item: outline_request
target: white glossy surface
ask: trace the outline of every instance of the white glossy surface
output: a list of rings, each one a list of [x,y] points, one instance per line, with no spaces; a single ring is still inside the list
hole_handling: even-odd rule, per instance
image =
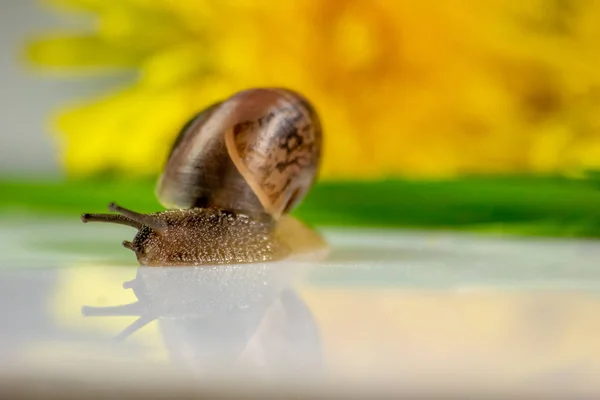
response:
[[[218,375],[232,378],[259,376],[274,382],[281,380],[307,382],[308,378],[357,383],[387,378],[396,388],[434,385],[468,388],[484,384],[494,387],[536,387],[566,393],[600,389],[600,298],[600,241],[479,237],[465,234],[360,230],[324,230],[334,250],[328,259],[319,263],[286,262],[213,268],[137,269],[133,255],[119,245],[134,234],[126,227],[97,225],[85,226],[73,221],[47,221],[42,223],[2,220],[0,230],[0,369],[7,370],[14,366],[76,366],[109,370],[125,366],[128,372],[147,367],[167,368],[207,379]],[[123,316],[82,316],[82,306],[107,307],[138,302]],[[118,344],[111,340],[140,316],[152,321]],[[122,287],[137,276],[137,282]]]

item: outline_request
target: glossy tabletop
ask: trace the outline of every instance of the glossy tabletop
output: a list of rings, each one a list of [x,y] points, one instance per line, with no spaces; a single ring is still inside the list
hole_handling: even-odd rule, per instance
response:
[[[85,226],[76,219],[35,221],[15,218],[0,220],[0,366],[1,372],[49,370],[115,372],[123,375],[156,370],[168,372],[147,374],[158,382],[170,373],[206,380],[307,384],[311,382],[327,382],[336,387],[382,382],[396,390],[437,387],[450,391],[480,387],[491,391],[514,387],[538,389],[566,395],[600,391],[600,241],[539,238],[516,238],[455,233],[356,229],[321,229],[331,246],[331,254],[323,261],[287,260],[272,263],[207,267],[139,268],[132,253],[120,246],[122,240],[131,238],[134,232],[127,227],[103,225]]]

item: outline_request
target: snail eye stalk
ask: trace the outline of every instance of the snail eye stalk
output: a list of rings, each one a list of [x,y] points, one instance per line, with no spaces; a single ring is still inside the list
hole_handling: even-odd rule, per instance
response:
[[[113,202],[108,205],[108,210],[119,213],[117,214],[91,214],[87,213],[82,215],[81,219],[83,223],[92,222],[102,222],[119,224],[133,227],[139,230],[144,226],[147,226],[157,233],[163,233],[166,227],[165,222],[151,215],[140,214],[117,205],[117,204]]]
[[[139,230],[143,225],[124,216],[117,214],[94,214],[86,213],[81,215],[81,219],[83,223],[94,222],[101,222],[118,224],[133,227]]]

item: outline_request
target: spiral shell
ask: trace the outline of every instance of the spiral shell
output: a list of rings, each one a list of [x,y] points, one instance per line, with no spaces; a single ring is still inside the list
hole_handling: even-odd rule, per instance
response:
[[[315,181],[320,161],[322,140],[321,125],[315,110],[304,97],[290,90],[274,88],[260,88],[238,92],[226,100],[212,105],[198,114],[184,126],[174,144],[158,183],[156,193],[159,200],[165,207],[182,209],[200,207],[213,207],[245,213],[251,215],[269,214],[276,220],[296,206],[302,199]]]

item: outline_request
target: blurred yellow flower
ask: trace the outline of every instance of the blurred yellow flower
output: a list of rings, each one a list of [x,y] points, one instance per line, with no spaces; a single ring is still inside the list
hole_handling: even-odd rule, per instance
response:
[[[524,2],[500,0],[441,1],[437,0],[313,0],[291,1],[249,0],[202,0],[190,1],[156,0],[46,0],[57,8],[90,12],[98,18],[93,32],[48,35],[29,44],[29,59],[47,68],[105,71],[116,68],[133,68],[139,73],[130,87],[84,105],[68,107],[59,114],[55,124],[62,140],[64,165],[71,174],[82,175],[116,169],[132,174],[157,174],[177,130],[195,111],[238,90],[255,86],[283,86],[298,90],[312,100],[322,116],[325,132],[323,178],[364,178],[397,175],[420,176],[449,176],[460,173],[535,172],[569,172],[600,167],[600,1],[538,0]]]

